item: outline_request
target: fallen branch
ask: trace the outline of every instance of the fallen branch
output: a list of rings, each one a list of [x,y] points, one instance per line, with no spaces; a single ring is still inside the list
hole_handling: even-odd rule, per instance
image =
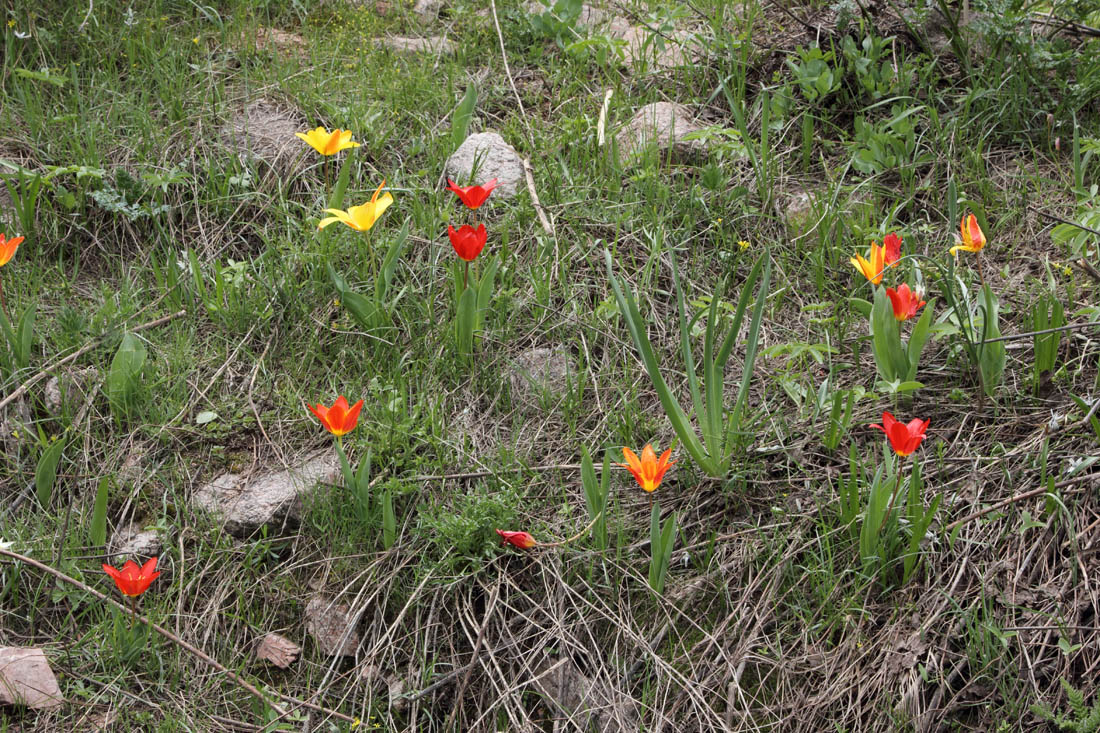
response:
[[[168,630],[154,623],[142,614],[137,614],[136,618],[181,648],[189,652],[207,664],[225,675],[243,689],[272,707],[282,717],[286,717],[289,713],[270,700],[266,695],[239,675],[229,669],[201,650],[180,638]],[[1,548],[0,555],[34,567],[82,590],[105,602],[113,605],[127,614],[131,613],[132,609],[86,584],[32,558]],[[294,698],[273,690],[271,694],[294,706],[305,707],[348,722],[355,723],[355,718],[325,707]]]
[[[547,216],[536,191],[532,167],[529,161],[525,159],[521,159],[524,170],[527,187],[530,196],[541,226],[546,234],[552,237],[554,236],[554,231],[552,225]]]
[[[949,532],[958,526],[1012,504],[1042,495],[1050,490],[1046,485],[1008,498],[983,509],[972,513],[946,526],[945,531]],[[1053,488],[1060,488],[1087,480],[1100,478],[1100,473],[1093,473],[1082,476],[1066,479],[1055,484]]]

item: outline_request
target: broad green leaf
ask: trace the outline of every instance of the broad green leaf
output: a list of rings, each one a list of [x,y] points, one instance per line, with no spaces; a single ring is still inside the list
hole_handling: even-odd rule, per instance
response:
[[[48,508],[57,477],[57,468],[66,443],[66,438],[60,438],[48,446],[41,455],[36,468],[35,477],[36,494],[40,505],[44,508]]]
[[[126,332],[112,361],[107,380],[107,391],[110,404],[117,413],[124,414],[128,411],[133,397],[140,382],[141,373],[147,357],[147,351],[143,342],[132,333]]]
[[[104,476],[99,479],[95,500],[90,533],[91,546],[100,547],[105,546],[107,535],[107,511],[110,480],[108,476]]]

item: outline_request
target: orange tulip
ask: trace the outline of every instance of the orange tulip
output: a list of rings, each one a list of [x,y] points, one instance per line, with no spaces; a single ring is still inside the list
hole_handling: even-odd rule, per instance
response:
[[[950,255],[956,255],[959,250],[978,253],[986,244],[987,240],[976,219],[973,214],[969,214],[961,220],[960,229],[960,238],[961,244],[955,246],[950,249]]]
[[[850,258],[850,262],[872,283],[876,285],[880,284],[881,282],[885,265],[885,258],[886,248],[872,241],[870,253],[870,260],[865,259],[863,256],[857,253],[855,257]]]
[[[530,549],[534,547],[538,544],[532,535],[526,532],[520,531],[507,531],[496,529],[496,533],[502,538],[502,544],[510,544],[520,549]]]
[[[325,428],[335,436],[340,437],[352,431],[356,426],[360,411],[363,405],[363,399],[359,400],[355,405],[350,407],[345,397],[339,396],[331,408],[319,403],[315,406],[307,404],[308,409],[315,414]]]
[[[629,470],[643,490],[653,493],[660,484],[665,473],[677,461],[669,461],[671,449],[667,449],[661,456],[659,461],[651,444],[647,444],[643,450],[641,458],[628,448],[623,446],[623,454],[627,463],[616,464]]]
[[[891,302],[896,320],[900,322],[915,317],[918,310],[927,303],[911,291],[908,285],[903,283],[896,291],[892,288],[886,288],[886,294]]]
[[[127,597],[135,598],[145,592],[153,581],[161,574],[156,571],[157,559],[155,556],[140,567],[130,559],[122,567],[121,571],[107,564],[102,565],[104,571],[113,578],[119,590]]]
[[[919,446],[923,440],[930,420],[913,419],[907,424],[897,421],[890,412],[885,411],[882,417],[883,425],[873,424],[869,426],[878,429],[885,433],[893,449],[898,456],[905,457],[913,453]]]
[[[7,264],[13,257],[18,247],[24,240],[24,236],[18,236],[8,240],[4,234],[0,233],[0,266]]]

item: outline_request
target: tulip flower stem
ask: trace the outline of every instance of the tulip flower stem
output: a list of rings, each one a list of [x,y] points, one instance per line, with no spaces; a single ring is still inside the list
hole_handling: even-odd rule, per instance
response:
[[[470,265],[469,260],[465,262],[464,276],[463,287],[463,291],[465,291],[468,285],[469,265]]]
[[[11,322],[10,315],[6,306],[3,290],[2,283],[2,278],[0,278],[0,307],[2,307],[5,315],[8,319],[9,323]]]
[[[900,493],[901,479],[901,473],[900,466],[897,473],[897,479],[896,484],[886,511],[883,517],[879,527],[876,532],[876,536],[880,535],[882,530],[886,523],[889,516],[890,516],[898,495]]]
[[[561,541],[550,543],[538,543],[538,548],[554,548],[563,546],[571,543],[579,539],[588,533],[595,525],[603,515],[604,511],[601,511],[581,530],[576,534]]]

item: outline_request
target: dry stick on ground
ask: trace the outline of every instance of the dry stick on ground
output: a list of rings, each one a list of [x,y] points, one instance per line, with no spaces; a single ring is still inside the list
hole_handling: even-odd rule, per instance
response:
[[[946,526],[944,531],[950,531],[960,525],[1014,503],[1041,495],[1049,491],[1049,487],[1044,486],[1008,498],[983,509],[972,513]],[[1100,472],[1063,480],[1056,483],[1053,488],[1060,488],[1081,482],[1100,478]]]
[[[526,182],[529,194],[541,225],[545,233],[549,236],[554,237],[554,230],[547,216],[536,191],[532,167],[528,159],[524,158],[521,161],[524,169]]]
[[[243,689],[272,707],[282,717],[286,717],[289,713],[270,700],[260,690],[201,650],[180,638],[168,630],[154,623],[139,613],[136,618],[178,646],[184,649],[225,675]],[[34,567],[78,588],[105,602],[109,603],[127,613],[131,612],[130,608],[84,583],[34,559],[5,549],[0,548],[0,555]],[[292,705],[308,708],[345,721],[355,723],[356,719],[342,713],[271,690],[271,694]]]
[[[471,654],[471,658],[476,660],[484,640],[485,633],[494,612],[501,584],[499,580],[493,588],[491,596],[485,612],[484,620],[478,632]],[[455,696],[455,703],[444,730],[451,730],[453,724],[462,705],[463,695],[474,670],[474,665],[472,664],[467,667],[465,674],[457,688]]]
[[[526,111],[510,70],[507,58],[503,36],[497,15],[495,0],[491,0],[490,7],[500,47],[501,54],[507,77],[516,99],[527,132],[527,136],[529,145],[534,146],[534,141],[533,136]]]
[[[105,341],[107,337],[103,337],[79,349],[68,356],[60,359],[25,381],[9,395],[0,401],[0,411],[24,394],[36,383],[60,367],[69,363],[98,347]],[[182,316],[186,315],[186,311],[182,310],[128,329],[129,332],[134,333],[160,326]]]

